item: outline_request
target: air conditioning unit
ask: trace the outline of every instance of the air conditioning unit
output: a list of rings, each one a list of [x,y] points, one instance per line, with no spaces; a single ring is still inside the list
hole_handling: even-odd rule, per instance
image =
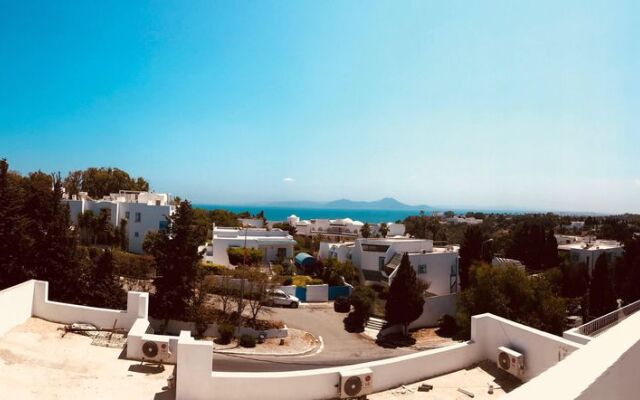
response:
[[[160,361],[158,362],[167,361],[171,357],[171,353],[169,350],[169,342],[161,340],[150,340],[143,343],[142,347],[143,359],[146,361]]]
[[[514,376],[520,378],[522,378],[524,371],[524,355],[507,347],[501,346],[498,350],[497,366],[501,369],[508,372]]]
[[[344,371],[340,371],[340,398],[351,398],[363,396],[372,393],[373,387],[373,383],[372,379],[373,375],[372,370],[368,368]]]

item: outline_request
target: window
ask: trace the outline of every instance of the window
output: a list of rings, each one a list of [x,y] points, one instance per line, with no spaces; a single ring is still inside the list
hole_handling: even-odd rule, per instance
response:
[[[385,264],[385,257],[380,257],[378,258],[379,262],[379,269],[381,272],[384,268]]]
[[[362,247],[363,251],[376,252],[385,252],[388,250],[389,246],[387,245],[367,244],[362,244]]]
[[[141,222],[141,214],[140,212],[136,212],[135,215],[135,222],[137,223]]]
[[[125,213],[125,219],[129,220],[130,218],[130,213],[131,212],[127,211]]]
[[[139,236],[139,232],[135,232],[134,235],[135,238],[138,238]]]
[[[427,272],[427,265],[425,264],[418,266],[418,273],[421,274],[426,274]]]
[[[280,259],[284,259],[286,256],[286,248],[278,248],[277,251],[277,258]]]

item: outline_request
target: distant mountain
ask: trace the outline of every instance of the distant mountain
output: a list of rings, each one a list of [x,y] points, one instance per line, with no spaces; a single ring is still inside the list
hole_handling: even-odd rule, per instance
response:
[[[433,208],[426,205],[407,205],[393,198],[385,198],[375,201],[355,201],[347,199],[341,199],[328,202],[298,201],[291,201],[273,202],[266,205],[270,206],[277,207],[302,208],[337,209],[350,209],[355,210],[359,209],[372,210],[433,210]]]

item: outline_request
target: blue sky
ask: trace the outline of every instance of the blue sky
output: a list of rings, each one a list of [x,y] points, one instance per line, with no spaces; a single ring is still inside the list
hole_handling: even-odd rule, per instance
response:
[[[638,2],[536,1],[401,2],[397,1],[263,1],[63,2],[0,2],[0,153],[17,171],[66,171],[94,166],[116,166],[147,178],[156,191],[169,191],[197,202],[232,203],[301,199],[330,200],[342,197],[367,200],[390,196],[407,203],[456,207],[549,209],[611,212],[640,211],[640,7]]]

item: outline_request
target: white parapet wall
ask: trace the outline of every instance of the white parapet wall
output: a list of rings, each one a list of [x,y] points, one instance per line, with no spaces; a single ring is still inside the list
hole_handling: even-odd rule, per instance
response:
[[[194,341],[186,330],[178,342],[177,400],[219,399],[232,400],[241,399],[282,400],[299,400],[328,399],[338,397],[338,386],[340,379],[340,371],[363,368],[371,368],[373,372],[373,387],[375,391],[380,391],[440,374],[464,368],[474,363],[479,358],[480,350],[476,344],[469,342],[454,345],[446,348],[426,351],[389,359],[342,367],[325,368],[313,370],[265,373],[246,373],[212,372],[212,342]]]
[[[506,346],[525,354],[525,381],[531,379],[559,362],[582,345],[490,314],[483,314],[472,318],[472,340],[450,346],[372,362],[347,366],[300,371],[265,373],[212,372],[212,342],[195,341],[188,331],[182,332],[178,346],[177,400],[225,399],[230,400],[253,398],[265,400],[311,400],[337,398],[340,371],[364,368],[370,368],[373,372],[373,388],[376,392],[429,378],[441,374],[465,368],[483,360],[496,361],[498,347]]]
[[[498,347],[504,346],[514,350],[524,355],[525,371],[522,379],[526,381],[538,375],[557,363],[574,351],[581,348],[580,344],[549,333],[545,332],[490,314],[480,314],[472,317],[471,332],[471,340],[477,342],[481,347],[484,359],[496,361],[498,354]]]
[[[329,287],[326,283],[321,285],[306,285],[306,302],[328,302],[328,293]]]
[[[32,316],[34,285],[35,280],[30,280],[0,291],[0,309],[2,313],[0,317],[0,335],[3,335],[14,327],[23,323]]]
[[[60,323],[69,324],[77,322],[89,323],[94,325],[99,328],[118,328],[129,330],[134,324],[138,318],[148,318],[148,293],[142,292],[128,292],[127,301],[127,310],[115,310],[49,301],[48,296],[49,283],[44,281],[34,281],[32,316],[38,317],[50,321]]]

